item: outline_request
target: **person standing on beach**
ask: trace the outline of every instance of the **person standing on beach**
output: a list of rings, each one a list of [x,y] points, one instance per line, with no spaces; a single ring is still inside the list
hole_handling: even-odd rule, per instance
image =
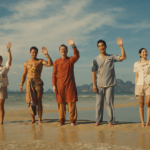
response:
[[[75,123],[77,118],[77,114],[76,101],[78,100],[77,97],[77,92],[74,75],[74,64],[79,58],[79,52],[76,47],[74,42],[73,39],[68,39],[68,44],[72,46],[74,52],[74,56],[70,57],[67,56],[68,50],[67,46],[63,44],[59,47],[59,52],[61,56],[62,57],[58,59],[54,62],[53,69],[52,81],[53,85],[53,91],[56,95],[56,101],[58,106],[59,122],[60,122],[58,126],[62,126],[65,122],[66,116],[66,104],[68,105],[68,109],[70,117],[71,122],[71,126],[75,126]]]
[[[0,125],[4,124],[3,123],[5,113],[4,108],[4,103],[6,98],[8,98],[7,91],[7,87],[9,84],[8,80],[8,76],[7,75],[9,70],[11,66],[12,58],[10,49],[12,44],[11,44],[9,41],[7,45],[6,43],[6,46],[8,54],[8,60],[5,65],[6,66],[2,66],[3,58],[4,57],[0,56]]]
[[[100,55],[93,59],[92,68],[92,74],[93,90],[96,94],[96,122],[95,126],[97,126],[101,124],[103,119],[103,115],[104,99],[105,96],[106,100],[107,109],[108,117],[108,123],[111,128],[114,125],[112,124],[115,120],[114,109],[114,86],[116,85],[116,81],[114,67],[114,62],[118,62],[126,59],[126,55],[123,46],[123,40],[119,37],[118,37],[116,42],[119,46],[121,50],[121,56],[117,55],[111,55],[106,53],[106,47],[107,49],[106,42],[100,39],[97,43],[98,50],[100,51]]]
[[[48,53],[47,49],[44,47],[42,47],[42,53],[46,56],[47,60],[48,61],[42,60],[44,59],[39,59],[37,58],[38,50],[36,47],[31,47],[30,50],[31,59],[25,62],[24,64],[24,68],[21,80],[20,87],[20,92],[23,92],[23,85],[26,79],[27,73],[28,75],[28,77],[26,83],[26,102],[28,105],[28,106],[30,109],[31,118],[32,118],[31,124],[35,123],[36,107],[37,104],[38,106],[39,124],[43,123],[42,122],[42,116],[43,110],[42,101],[43,89],[43,85],[44,85],[42,80],[41,79],[41,75],[43,67],[43,65],[47,67],[53,66],[53,62]]]
[[[147,118],[146,127],[149,127],[150,115],[150,60],[147,60],[147,58],[148,54],[146,49],[145,48],[141,48],[139,51],[140,59],[141,57],[140,61],[134,63],[135,82],[135,94],[138,98],[139,102],[139,111],[141,122],[142,123],[141,127],[145,127],[144,118],[144,96],[146,96],[147,113]]]

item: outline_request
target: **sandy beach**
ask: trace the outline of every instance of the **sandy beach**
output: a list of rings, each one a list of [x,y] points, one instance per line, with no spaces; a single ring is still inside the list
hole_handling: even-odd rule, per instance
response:
[[[91,149],[114,150],[134,149],[139,150],[146,149],[150,149],[150,128],[141,128],[139,122],[121,122],[117,121],[113,127],[109,127],[106,121],[101,125],[97,127],[93,126],[96,121],[86,120],[78,120],[75,127],[71,127],[69,119],[65,122],[67,123],[61,127],[57,127],[58,119],[51,119],[43,118],[43,124],[38,126],[38,121],[34,124],[30,126],[30,119],[29,109],[24,110],[14,110],[6,111],[5,119],[4,124],[0,126],[0,149],[6,149],[4,150],[13,149],[65,149],[69,150],[80,149],[86,149],[84,150]],[[139,102],[130,102],[126,103],[115,104],[115,108],[121,107],[119,108],[126,107],[137,106]],[[56,113],[58,109],[45,109],[44,114]],[[85,110],[96,109],[92,107],[90,108],[81,108],[77,111]]]

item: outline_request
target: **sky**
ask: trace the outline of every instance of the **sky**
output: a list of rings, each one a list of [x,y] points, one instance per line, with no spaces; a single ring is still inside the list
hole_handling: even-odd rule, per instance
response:
[[[116,43],[116,38],[120,36],[123,40],[123,44],[127,57],[124,61],[115,63],[116,78],[121,79],[125,82],[130,81],[134,83],[134,79],[133,66],[135,62],[140,60],[138,52],[141,47],[147,48],[148,54],[150,49],[150,16],[149,18],[150,11],[149,7],[150,5],[150,1],[148,0],[141,1],[141,0],[100,0],[37,0],[9,0],[3,1],[1,0],[0,7],[0,53],[3,57],[3,64],[4,66],[8,58],[7,55],[6,43],[11,42],[12,46],[11,50],[13,59],[12,62],[12,66],[8,74],[9,80],[9,84],[8,89],[13,90],[19,90],[23,67],[24,62],[30,59],[30,55],[29,51],[30,47],[35,46],[39,49],[38,58],[45,59],[47,58],[42,53],[41,47],[44,46],[48,49],[48,52],[53,61],[60,58],[59,47],[62,43],[68,45],[69,51],[67,56],[72,56],[73,52],[72,47],[67,44],[67,39],[72,37],[80,53],[80,59],[75,64],[74,71],[75,75],[76,85],[79,86],[92,83],[92,71],[91,73],[92,60],[100,54],[97,48],[97,41],[101,39],[105,40],[107,44],[107,53],[110,54],[120,55],[121,54],[119,46]],[[42,78],[44,82],[44,90],[52,89],[52,67],[43,67]],[[150,59],[150,55],[149,53],[148,59]]]

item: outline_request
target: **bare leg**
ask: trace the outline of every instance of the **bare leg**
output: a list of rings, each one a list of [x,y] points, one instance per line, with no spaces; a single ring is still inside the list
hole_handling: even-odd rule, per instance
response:
[[[4,109],[4,105],[5,99],[0,99],[0,125],[4,124],[3,123],[5,113]]]
[[[37,94],[38,108],[39,122],[39,124],[42,124],[42,116],[43,112],[42,99],[42,94],[38,92]]]
[[[35,123],[35,117],[31,112],[30,110],[30,112],[32,120],[30,123],[31,124]]]
[[[139,111],[141,122],[142,123],[141,127],[145,127],[144,120],[144,96],[138,96],[139,102]]]
[[[146,98],[147,112],[147,118],[146,127],[149,127],[150,115],[150,95],[147,95]]]

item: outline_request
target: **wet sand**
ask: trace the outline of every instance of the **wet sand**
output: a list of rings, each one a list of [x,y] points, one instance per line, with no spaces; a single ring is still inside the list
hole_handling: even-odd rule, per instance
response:
[[[108,127],[107,122],[103,122],[103,124],[97,127],[93,126],[95,122],[90,120],[78,120],[75,127],[70,127],[70,121],[66,121],[66,124],[61,127],[57,127],[58,119],[43,119],[43,124],[38,126],[38,121],[32,125],[28,124],[31,120],[28,108],[27,110],[22,110],[6,111],[6,117],[5,115],[4,125],[0,125],[0,149],[12,149],[10,150],[17,149],[45,149],[49,150],[50,149],[65,149],[70,150],[79,149],[92,150],[90,149],[113,150],[122,150],[127,149],[129,150],[134,149],[138,150],[145,149],[150,149],[150,128],[140,128],[141,124],[136,122],[116,122],[114,127]],[[132,102],[126,103],[116,104],[115,107],[124,107],[137,106],[139,102]],[[52,110],[46,110],[45,108],[44,113],[54,113],[58,111],[54,109]],[[80,110],[87,110],[94,109],[96,108],[84,108]]]

